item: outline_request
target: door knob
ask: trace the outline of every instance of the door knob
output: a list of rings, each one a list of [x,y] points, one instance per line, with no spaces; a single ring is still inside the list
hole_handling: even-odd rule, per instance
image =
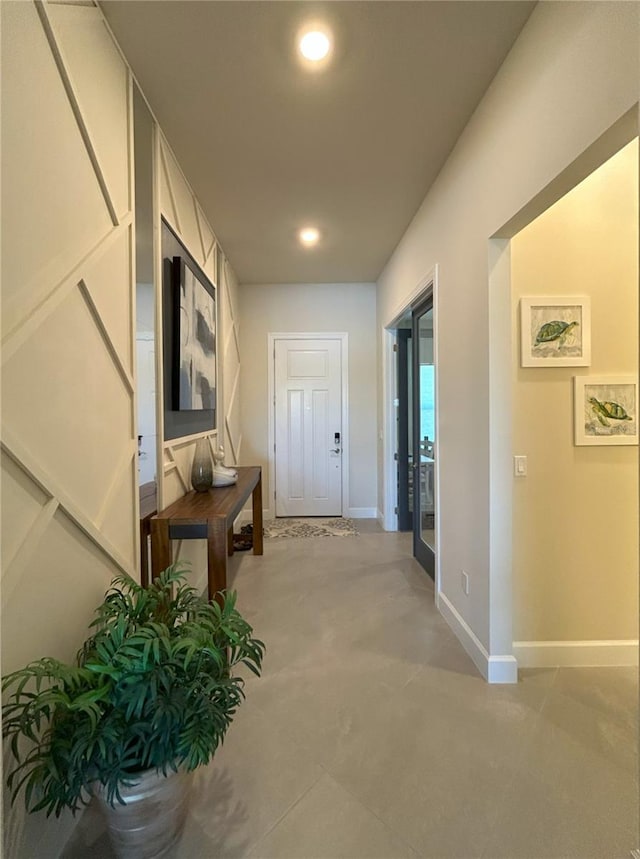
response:
[[[337,454],[340,453],[340,449],[338,448],[336,448],[331,451]]]

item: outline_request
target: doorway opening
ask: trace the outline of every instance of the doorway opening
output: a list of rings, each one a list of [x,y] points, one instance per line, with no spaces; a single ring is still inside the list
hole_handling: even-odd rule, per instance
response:
[[[435,579],[437,552],[437,459],[436,454],[437,420],[434,279],[430,278],[414,299],[388,327],[388,334],[393,340],[393,365],[394,415],[392,433],[394,474],[393,479],[394,506],[397,530],[413,532],[413,554],[431,578]]]

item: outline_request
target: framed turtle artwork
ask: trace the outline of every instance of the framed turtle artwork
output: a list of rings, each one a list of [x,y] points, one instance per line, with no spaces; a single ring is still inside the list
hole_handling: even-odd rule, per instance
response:
[[[576,446],[591,445],[638,445],[638,379],[633,376],[623,376],[599,377],[582,376],[574,378],[574,442]]]
[[[548,297],[522,297],[520,301],[521,317],[521,367],[589,366],[591,362],[591,340],[590,297],[583,296]]]

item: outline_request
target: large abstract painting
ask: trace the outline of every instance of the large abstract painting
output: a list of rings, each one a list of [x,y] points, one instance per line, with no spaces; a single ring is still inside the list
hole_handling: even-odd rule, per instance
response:
[[[173,257],[173,274],[175,334],[173,392],[174,408],[181,411],[213,410],[216,406],[216,317],[215,290],[213,286],[209,288],[181,257]]]

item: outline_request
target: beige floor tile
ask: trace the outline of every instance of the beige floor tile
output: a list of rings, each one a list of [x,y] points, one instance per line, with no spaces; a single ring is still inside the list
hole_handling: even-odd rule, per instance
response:
[[[574,740],[556,732],[541,720],[538,733],[503,804],[482,859],[609,859],[626,859],[638,842],[638,792],[637,779],[622,772],[613,765],[597,759]]]
[[[195,840],[190,828],[193,821],[197,828],[196,844],[202,839],[202,832],[215,846],[215,855],[222,857],[243,856],[324,773],[303,748],[292,741],[287,723],[267,720],[247,703],[243,719],[232,725],[223,746],[217,753],[211,765],[198,771],[198,778],[185,835],[186,842]]]
[[[465,697],[448,691],[440,667],[426,667],[398,693],[388,697],[375,711],[362,709],[355,717],[351,734],[340,746],[329,769],[336,778],[395,831],[402,834],[417,852],[426,857],[480,857],[488,839],[501,802],[517,773],[517,762],[525,745],[530,742],[538,712],[500,695],[485,696],[486,684],[479,678],[474,679],[475,691],[470,686]]]
[[[523,760],[518,778],[498,819],[485,855],[487,859],[599,859],[603,857],[627,857],[638,842],[637,719],[637,669],[560,669],[546,699],[531,743]]]
[[[249,854],[256,859],[326,859],[331,856],[337,859],[387,859],[417,856],[401,838],[392,832],[374,815],[329,776],[325,775],[286,816]]]
[[[364,530],[359,537],[269,540],[263,558],[239,553],[231,559],[229,581],[239,594],[239,606],[268,647],[261,679],[248,675],[247,696],[213,764],[197,773],[197,787],[183,838],[171,859],[254,856],[259,859],[420,856],[435,859],[626,859],[638,840],[637,742],[638,702],[637,669],[545,669],[521,671],[517,686],[488,686],[435,607],[433,584],[411,556],[411,536]],[[96,819],[87,818],[64,857],[110,859],[112,853]]]

